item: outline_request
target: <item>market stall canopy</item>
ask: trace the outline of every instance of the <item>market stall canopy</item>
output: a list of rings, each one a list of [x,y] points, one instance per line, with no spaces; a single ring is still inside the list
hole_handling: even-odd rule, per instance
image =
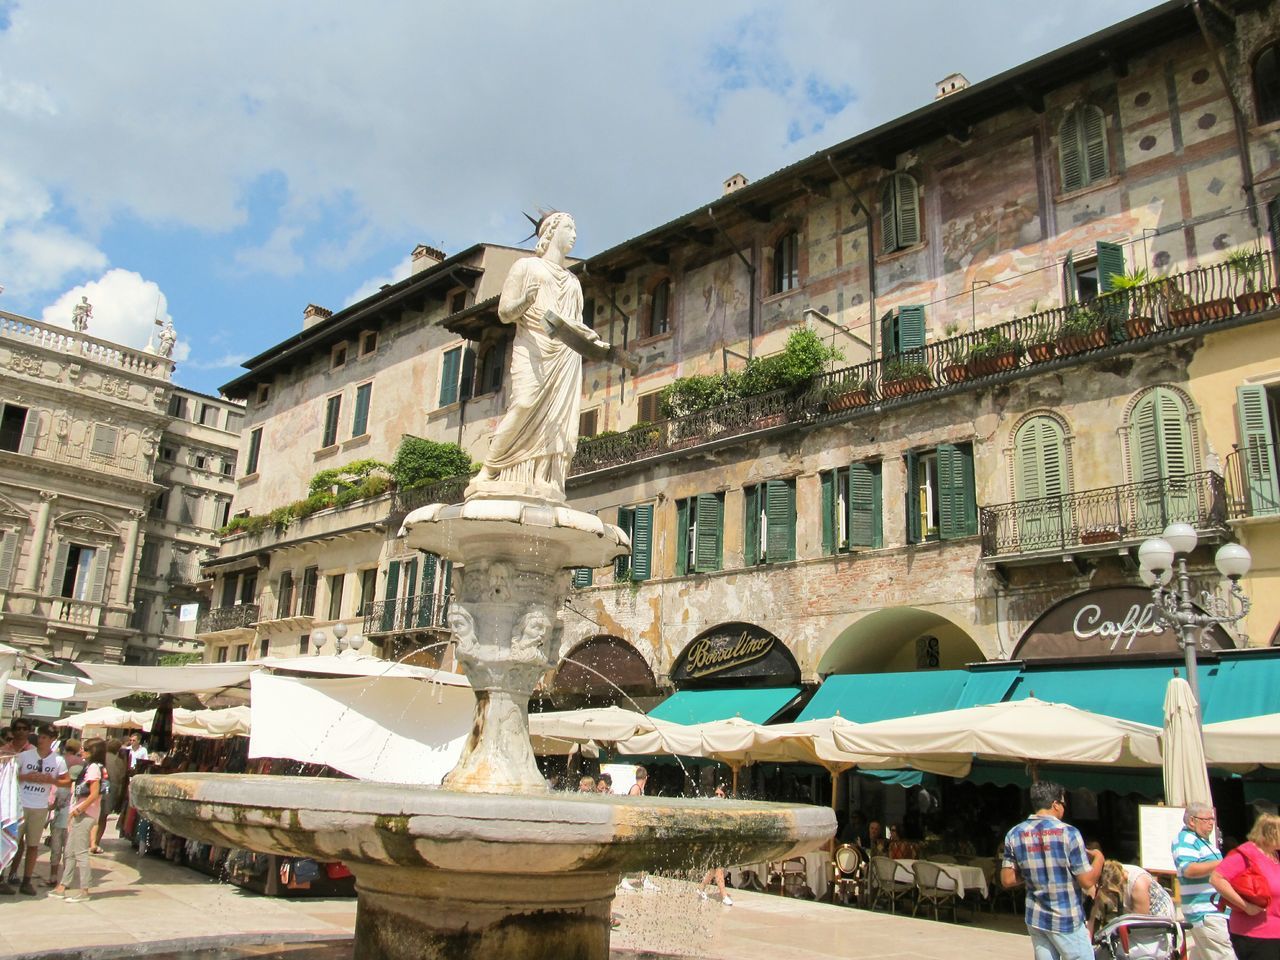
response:
[[[1159,728],[1087,712],[1068,705],[1028,699],[875,722],[851,731],[837,730],[832,734],[836,746],[848,752],[890,756],[939,755],[1058,763],[1160,765]]]
[[[1247,770],[1259,766],[1280,767],[1280,712],[1267,715],[1248,717],[1204,725],[1203,731],[1204,747],[1209,764]]]
[[[91,683],[80,687],[77,698],[97,702],[117,699],[132,693],[142,691],[158,694],[197,693],[209,693],[223,691],[246,683],[251,673],[260,668],[257,661],[243,661],[235,663],[193,664],[177,666],[143,666],[76,663],[75,666],[87,675]]]
[[[314,674],[347,677],[414,678],[455,686],[469,687],[469,680],[461,674],[387,660],[367,655],[353,655],[347,652],[334,656],[318,656],[287,658],[267,658],[257,661],[257,666],[279,672]]]
[[[215,739],[250,735],[250,709],[241,706],[222,709],[200,710],[194,711],[176,707],[173,711],[173,735]],[[63,718],[56,724],[79,730],[94,726],[122,729],[138,729],[149,732],[156,711],[127,711],[112,707],[104,707]]]
[[[63,682],[20,680],[10,678],[7,682],[7,686],[34,697],[51,700],[64,701],[76,699],[77,684],[73,682]]]
[[[615,707],[533,713],[529,714],[530,736],[536,754],[566,754],[573,745],[591,741],[600,742],[625,741],[639,733],[653,730],[660,723],[642,713]]]

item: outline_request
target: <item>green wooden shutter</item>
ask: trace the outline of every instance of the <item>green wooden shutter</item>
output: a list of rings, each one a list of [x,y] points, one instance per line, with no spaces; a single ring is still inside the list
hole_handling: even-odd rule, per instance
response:
[[[398,599],[400,572],[400,561],[391,561],[388,565],[386,580],[386,586],[384,596],[384,600],[393,600]],[[304,590],[305,588],[305,577],[304,579]]]
[[[895,178],[891,176],[886,181],[882,190],[881,199],[881,236],[880,253],[885,254],[891,253],[898,249],[896,205],[895,198]]]
[[[443,560],[443,571],[441,579],[441,598],[440,621],[443,623],[448,613],[451,600],[451,587],[452,579],[453,561],[449,560]]]
[[[699,494],[696,499],[696,541],[694,548],[695,570],[699,572],[709,572],[721,569],[723,564],[723,500],[718,494]]]
[[[1124,251],[1122,245],[1098,241],[1096,245],[1100,293],[1106,293],[1112,291],[1114,278],[1125,274],[1126,269]]]
[[[687,498],[677,500],[677,543],[675,563],[675,572],[677,576],[684,576],[690,572],[688,563],[689,551],[690,507],[697,502]]]
[[[22,533],[18,530],[5,529],[3,533],[3,541],[0,545],[0,590],[5,590],[9,588],[12,577],[13,565],[18,545],[22,538]]]
[[[651,574],[652,528],[653,505],[649,504],[634,507],[634,524],[632,538],[632,553],[631,578],[636,581],[647,580]]]
[[[106,582],[107,573],[110,560],[110,550],[105,547],[96,547],[94,551],[94,556],[91,568],[91,582],[86,596],[89,601],[96,603],[102,603]]]
[[[877,547],[881,538],[879,527],[880,473],[879,464],[855,463],[850,466],[848,473],[849,546]]]
[[[837,501],[836,492],[837,472],[833,470],[820,472],[821,500],[822,547],[823,555],[833,555],[837,553],[838,520],[836,515]]]
[[[593,569],[588,567],[581,567],[579,568],[574,568],[572,581],[575,588],[584,588],[592,585],[593,575]]]
[[[1085,185],[1095,183],[1107,178],[1109,170],[1105,125],[1105,116],[1102,110],[1095,106],[1085,106],[1079,111],[1081,115],[1081,137],[1083,146]]]
[[[1157,397],[1157,412],[1161,452],[1161,474],[1166,477],[1176,477],[1194,472],[1189,428],[1182,402],[1173,392],[1163,388],[1157,388],[1155,392]]]
[[[896,310],[890,310],[880,319],[880,352],[882,358],[894,355],[898,352],[898,315]]]
[[[367,383],[362,385],[356,390],[355,405],[352,424],[352,437],[358,437],[367,433],[368,420],[372,383]]]
[[[1084,150],[1078,110],[1073,110],[1064,117],[1059,132],[1060,143],[1059,147],[1062,184],[1063,192],[1070,192],[1080,189],[1085,185],[1084,174]]]
[[[1237,410],[1239,430],[1244,461],[1249,514],[1255,516],[1280,513],[1280,485],[1277,481],[1274,433],[1269,412],[1265,387],[1256,385],[1237,386]],[[10,534],[6,534],[6,549],[9,549]]]
[[[925,307],[921,305],[907,305],[898,308],[897,327],[897,351],[903,354],[909,354],[909,360],[920,362],[924,359],[923,350],[926,338],[925,321]]]
[[[1154,390],[1140,400],[1132,412],[1130,427],[1130,454],[1132,481],[1136,483],[1161,479],[1162,470],[1156,398],[1156,394]]]
[[[469,400],[473,394],[473,386],[476,356],[474,349],[470,346],[463,348],[462,355],[459,388],[459,400]]]
[[[751,566],[760,563],[760,485],[753,485],[744,488],[744,565]]]
[[[913,451],[908,451],[904,456],[906,476],[905,505],[906,535],[908,543],[918,543],[922,540],[921,513],[919,491],[919,456]]]
[[[632,541],[632,553],[634,552],[634,538],[635,512],[633,508],[625,507],[618,507],[617,525]],[[614,567],[615,579],[626,579],[630,571],[632,554],[626,554],[618,557],[614,561]]]
[[[1271,241],[1274,276],[1280,277],[1280,195],[1267,202],[1268,230]]]
[[[421,555],[422,570],[420,600],[417,606],[417,612],[416,625],[420,628],[429,627],[433,621],[433,615],[436,605],[436,581],[439,564],[439,558],[436,554],[424,551]]]
[[[765,483],[765,505],[767,525],[766,542],[766,560],[771,563],[788,561],[795,559],[795,502],[793,481],[781,480],[770,480]]]
[[[973,535],[976,531],[976,504],[974,494],[972,455],[970,448],[943,444],[937,448],[939,523],[939,537],[944,540]]]
[[[894,175],[897,222],[897,247],[901,249],[918,244],[920,240],[919,193],[917,182],[909,175],[904,173]]]
[[[462,348],[458,347],[445,352],[443,356],[441,377],[439,405],[443,407],[458,401],[458,385]]]
[[[1018,527],[1020,540],[1029,550],[1061,542],[1064,506],[1058,499],[1067,493],[1065,441],[1061,426],[1053,418],[1042,416],[1030,419],[1019,430],[1014,440],[1015,470],[1015,499],[1019,501],[1037,501],[1024,507],[1019,512]]]

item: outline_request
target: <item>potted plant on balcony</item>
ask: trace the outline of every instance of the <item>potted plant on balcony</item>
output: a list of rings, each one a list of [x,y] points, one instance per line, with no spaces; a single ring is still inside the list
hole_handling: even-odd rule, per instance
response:
[[[944,379],[949,383],[956,383],[969,379],[970,372],[967,360],[967,350],[962,340],[957,337],[959,327],[955,324],[948,324],[944,329],[945,344],[943,348],[944,362],[942,371]]]
[[[832,380],[820,388],[818,399],[830,411],[835,412],[851,409],[869,404],[871,400],[870,382],[867,377],[857,370],[848,370],[834,375]]]
[[[1128,309],[1125,321],[1126,334],[1130,340],[1152,333],[1154,326],[1151,292],[1149,288],[1151,278],[1147,270],[1139,269],[1133,272],[1111,277],[1112,289],[1126,295]]]
[[[1011,339],[1004,333],[998,330],[988,330],[983,333],[978,341],[968,351],[968,363],[971,373],[975,376],[984,376],[1015,369],[1018,365],[1024,349],[1021,344]]]
[[[1241,313],[1259,312],[1270,306],[1271,294],[1269,290],[1258,290],[1258,278],[1262,276],[1265,266],[1265,255],[1260,249],[1245,249],[1237,250],[1227,258],[1228,268],[1244,279],[1245,292],[1235,297],[1235,305]]]
[[[1059,355],[1070,355],[1108,345],[1109,334],[1104,317],[1095,310],[1089,307],[1076,305],[1070,311],[1059,327],[1056,343],[1056,349]]]
[[[894,398],[929,389],[933,383],[927,365],[920,359],[913,355],[898,355],[886,361],[883,368],[882,391],[885,398]]]
[[[1050,314],[1038,315],[1039,303],[1037,301],[1032,303],[1029,309],[1029,341],[1027,347],[1027,354],[1031,362],[1035,363],[1047,361],[1053,357],[1056,351],[1054,341],[1056,326],[1053,322]]]
[[[1120,531],[1114,527],[1094,527],[1083,529],[1080,533],[1080,542],[1084,545],[1091,545],[1114,542],[1120,540]]]

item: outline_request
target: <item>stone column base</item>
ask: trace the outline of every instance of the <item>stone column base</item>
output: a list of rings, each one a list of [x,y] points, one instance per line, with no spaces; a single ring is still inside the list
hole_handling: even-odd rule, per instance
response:
[[[482,874],[362,863],[350,865],[356,874],[358,901],[353,960],[494,960],[509,957],[525,960],[609,960],[610,908],[619,874],[608,872],[533,875],[510,872]]]

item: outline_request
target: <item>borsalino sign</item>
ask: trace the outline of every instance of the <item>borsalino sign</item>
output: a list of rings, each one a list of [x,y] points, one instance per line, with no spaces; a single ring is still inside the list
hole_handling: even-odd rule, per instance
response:
[[[798,683],[799,671],[793,657],[778,637],[753,624],[737,622],[720,625],[699,635],[685,647],[673,666],[671,676],[674,683],[770,678],[780,684]]]
[[[1131,587],[1113,587],[1084,592],[1065,599],[1046,610],[1022,635],[1011,659],[1047,659],[1088,657],[1111,658],[1129,655],[1182,657],[1176,633],[1156,619],[1149,590]],[[1207,650],[1230,649],[1235,645],[1221,628],[1213,627],[1200,632],[1200,647]]]

